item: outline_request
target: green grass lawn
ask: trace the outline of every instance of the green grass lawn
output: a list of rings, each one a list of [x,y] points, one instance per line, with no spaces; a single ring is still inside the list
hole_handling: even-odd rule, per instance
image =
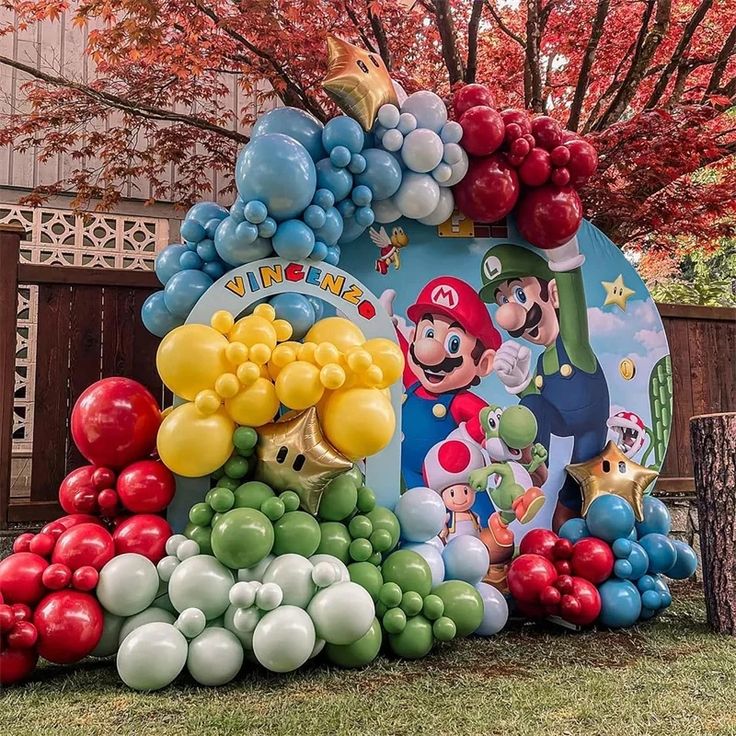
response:
[[[575,634],[532,625],[518,626],[490,640],[466,639],[444,646],[422,661],[410,662],[384,658],[363,671],[347,671],[316,664],[288,677],[246,668],[235,683],[216,689],[199,688],[184,679],[162,692],[146,695],[131,692],[118,680],[113,661],[89,662],[73,668],[47,667],[39,671],[35,683],[5,691],[0,697],[0,734],[92,734],[149,736],[153,734],[370,734],[484,734],[544,736],[592,735],[618,736],[736,734],[736,640],[708,633],[701,594],[695,587],[676,586],[674,607],[657,621],[628,631]]]

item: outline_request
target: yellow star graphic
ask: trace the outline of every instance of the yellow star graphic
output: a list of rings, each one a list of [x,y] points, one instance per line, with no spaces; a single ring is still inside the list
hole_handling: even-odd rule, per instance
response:
[[[614,442],[609,441],[601,454],[586,462],[567,465],[566,470],[580,485],[583,497],[582,516],[585,516],[591,503],[600,496],[607,494],[617,495],[630,503],[638,521],[643,521],[643,497],[646,489],[658,476],[658,472],[650,470],[626,457]]]
[[[606,292],[606,297],[604,302],[604,306],[609,305],[617,305],[622,311],[626,311],[627,300],[636,292],[624,284],[622,273],[618,276],[613,282],[602,281],[601,283]]]

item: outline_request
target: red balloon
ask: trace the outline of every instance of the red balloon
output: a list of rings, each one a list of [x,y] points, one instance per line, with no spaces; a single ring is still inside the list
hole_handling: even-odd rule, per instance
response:
[[[12,612],[16,621],[31,620],[33,615],[31,609],[28,605],[21,603],[16,603],[11,605]]]
[[[30,542],[36,536],[32,533],[28,532],[19,535],[14,541],[12,549],[14,553],[22,552],[26,552],[30,551]]]
[[[468,109],[478,106],[489,107],[494,107],[494,100],[488,88],[484,85],[472,83],[462,86],[453,96],[452,101],[455,117],[459,119]]]
[[[71,581],[72,587],[78,590],[88,592],[93,590],[97,585],[99,578],[99,573],[94,567],[87,565],[81,567],[74,571]]]
[[[591,144],[581,139],[575,139],[564,143],[570,152],[570,159],[566,166],[570,173],[572,185],[578,187],[584,185],[595,172],[598,164],[598,158],[596,150]]]
[[[37,631],[35,627],[30,621],[24,620],[15,623],[14,627],[9,633],[7,637],[8,644],[11,648],[22,649],[27,649],[32,647],[36,644],[37,638]]]
[[[50,590],[59,590],[68,587],[71,581],[72,573],[69,567],[65,565],[57,563],[52,563],[44,571],[42,577],[42,581],[45,587]]]
[[[526,185],[532,187],[539,187],[546,183],[549,179],[552,171],[549,153],[545,150],[541,148],[534,148],[525,157],[518,171],[521,181]]]
[[[511,562],[508,573],[508,584],[510,592],[515,599],[528,603],[538,603],[540,594],[557,579],[557,573],[552,563],[543,556],[535,554],[522,554]]]
[[[521,128],[523,134],[531,134],[531,123],[528,115],[525,111],[517,109],[505,109],[500,113],[505,125],[516,124]],[[533,140],[529,142],[534,146],[534,142]]]
[[[561,167],[553,169],[552,174],[550,178],[551,182],[556,186],[560,187],[565,186],[569,184],[571,179],[569,171],[566,167]]]
[[[70,528],[78,524],[87,523],[93,523],[102,526],[103,522],[97,517],[89,514],[72,513],[59,518],[53,524],[60,524],[66,529]]]
[[[48,558],[55,546],[55,538],[49,534],[48,534],[42,532],[35,535],[29,544],[29,551],[35,554]]]
[[[533,554],[540,555],[551,560],[553,559],[552,551],[559,539],[558,535],[549,529],[537,528],[527,532],[522,539],[519,546],[520,554]]]
[[[518,199],[520,189],[517,175],[501,153],[486,157],[471,159],[467,175],[454,188],[456,204],[461,212],[476,222],[496,222],[510,213]]]
[[[596,584],[600,584],[609,578],[613,571],[615,559],[611,548],[605,541],[592,537],[588,537],[580,540],[574,544],[571,565],[574,574]]]
[[[122,521],[117,527],[113,535],[116,554],[131,553],[138,553],[150,559],[155,565],[165,554],[165,547],[166,541],[172,534],[171,528],[165,519],[159,516],[150,514],[136,514]]]
[[[98,505],[102,514],[107,517],[114,515],[118,509],[119,499],[117,492],[111,488],[107,488],[100,491],[97,498]]]
[[[159,460],[142,460],[127,467],[119,474],[117,484],[117,491],[120,501],[127,510],[137,513],[156,513],[164,510],[174,497],[175,489],[175,479],[170,470]]]
[[[566,166],[570,159],[570,149],[564,145],[561,145],[554,148],[550,153],[550,158],[551,162],[554,166],[561,167]]]
[[[49,535],[55,540],[66,530],[65,526],[56,521],[47,524],[41,529],[41,533]]]
[[[583,210],[581,201],[576,191],[571,187],[556,187],[550,184],[525,191],[516,210],[516,221],[519,232],[532,245],[544,249],[551,249],[567,243],[576,233],[582,220]]]
[[[559,607],[559,614],[562,618],[571,623],[582,626],[593,623],[600,613],[601,607],[600,595],[596,587],[589,581],[579,577],[572,577],[572,587],[569,593],[562,596]]]
[[[27,678],[34,671],[38,658],[38,654],[34,648],[6,648],[0,650],[0,685],[7,686],[17,683]]]
[[[114,469],[122,468],[151,454],[155,447],[156,436],[161,420],[161,412],[153,395],[138,382],[123,377],[113,377],[100,380],[89,387],[81,394],[72,411],[71,420],[71,432],[75,443],[83,456],[93,463]]]
[[[59,664],[65,664],[77,661],[88,655],[98,644],[103,632],[103,611],[96,599],[89,594],[72,590],[63,590],[50,593],[39,604],[34,613],[34,623],[38,631],[38,650],[40,655],[49,661]]]
[[[538,116],[532,119],[531,126],[531,130],[537,145],[549,151],[562,143],[562,129],[558,122],[552,118],[547,116]]]
[[[42,575],[48,565],[48,561],[36,554],[29,552],[22,552],[12,554],[0,562],[0,591],[6,603],[24,603],[32,605],[41,599],[46,591],[42,582]]]
[[[552,554],[553,558],[559,560],[567,560],[572,556],[573,548],[572,542],[567,539],[561,538],[556,541]]]
[[[94,510],[96,506],[97,490],[94,485],[93,476],[97,469],[95,465],[86,465],[71,471],[60,484],[58,496],[62,508],[69,514],[79,513],[84,508],[85,512]]]
[[[52,556],[52,562],[66,565],[73,571],[82,566],[89,565],[99,570],[115,555],[115,545],[111,534],[102,526],[95,524],[78,524],[65,531],[59,538]]]
[[[92,481],[97,491],[114,486],[115,480],[115,474],[111,469],[104,467],[97,467],[92,476]]]
[[[502,145],[505,135],[505,129],[503,120],[500,114],[490,107],[472,107],[463,114],[459,121],[463,129],[463,135],[461,141],[462,148],[469,154],[476,156],[485,156],[494,152]]]
[[[0,633],[4,633],[10,631],[13,627],[15,623],[15,618],[13,610],[9,604],[3,604],[0,604]]]

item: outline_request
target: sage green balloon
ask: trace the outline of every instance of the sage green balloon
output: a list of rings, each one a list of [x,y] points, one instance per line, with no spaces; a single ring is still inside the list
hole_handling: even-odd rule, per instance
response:
[[[312,599],[307,610],[314,624],[316,635],[329,643],[344,645],[352,643],[367,633],[375,617],[375,606],[369,593],[361,586],[352,582],[344,582],[332,585],[319,591]]]
[[[147,557],[133,553],[125,553],[112,558],[100,570],[96,591],[96,595],[104,610],[117,615],[126,617],[134,615],[149,607],[158,593],[160,581],[156,567]]]
[[[245,507],[255,509],[260,509],[261,504],[266,500],[275,496],[274,492],[267,484],[257,481],[249,481],[238,486],[235,490],[235,508],[241,508]]]
[[[102,658],[110,656],[116,653],[118,649],[120,638],[120,630],[126,618],[105,611],[103,622],[103,631],[100,640],[95,648],[91,653],[91,656]]]
[[[211,539],[212,530],[210,526],[199,526],[189,522],[186,526],[184,532],[189,539],[196,541],[202,554],[212,554]]]
[[[317,554],[326,554],[335,557],[345,564],[351,561],[349,554],[349,549],[352,539],[346,526],[339,522],[324,522],[319,525],[321,536],[319,547],[317,549]]]
[[[173,625],[184,634],[187,639],[192,639],[200,635],[207,625],[206,619],[204,614],[199,608],[188,608],[181,612]]]
[[[139,627],[149,623],[160,622],[173,624],[176,618],[172,613],[161,608],[151,607],[139,613],[126,619],[121,627],[119,635],[120,645],[129,634]]]
[[[254,566],[270,553],[274,543],[274,527],[268,518],[258,510],[247,507],[233,509],[223,514],[213,526],[211,541],[213,553],[218,560],[228,567],[233,569],[248,568]]]
[[[370,629],[364,636],[351,644],[345,645],[339,645],[327,643],[325,647],[325,653],[329,661],[345,668],[353,668],[362,667],[373,661],[377,656],[380,650],[382,642],[382,630],[378,620],[374,619]]]
[[[289,553],[276,557],[268,567],[262,579],[263,584],[274,583],[280,587],[283,594],[282,605],[294,605],[305,609],[318,589],[312,579],[314,566],[310,561],[301,555]]]
[[[273,551],[276,556],[291,553],[301,555],[308,558],[317,551],[321,540],[321,533],[319,524],[315,518],[306,512],[302,511],[292,511],[286,513],[272,525],[274,538]]]
[[[268,554],[253,567],[243,568],[239,569],[237,575],[239,582],[251,582],[256,581],[261,583],[263,576],[271,563],[275,558],[272,554]]]
[[[324,553],[318,553],[310,556],[309,561],[316,567],[321,562],[328,562],[334,566],[338,572],[337,582],[346,582],[350,580],[350,575],[347,567],[344,562],[332,555]]]
[[[355,508],[358,496],[357,486],[353,478],[347,474],[343,474],[330,481],[325,488],[319,504],[318,514],[320,518],[329,521],[341,521],[350,515]]]
[[[416,592],[423,598],[430,593],[432,584],[431,570],[426,560],[414,551],[401,549],[392,553],[383,561],[382,574],[385,581],[397,583],[404,593],[411,591]]]
[[[233,619],[236,612],[241,609],[231,605],[225,612],[223,620],[223,626],[237,637],[241,643],[242,647],[247,651],[252,651],[253,630],[249,631],[243,631],[235,627]],[[254,614],[260,617],[262,613],[257,609],[253,608]]]
[[[350,576],[350,580],[360,585],[367,590],[375,603],[378,599],[378,595],[383,584],[383,578],[379,569],[375,566],[368,562],[357,562],[348,566],[348,571]]]
[[[190,674],[199,684],[207,686],[219,686],[231,681],[238,673],[242,667],[244,655],[243,647],[239,639],[230,631],[225,628],[217,627],[208,627],[190,642],[186,663]]]
[[[173,625],[161,622],[152,622],[136,629],[121,643],[116,660],[118,674],[124,683],[133,689],[141,691],[157,690],[167,686],[179,675],[186,663],[188,648],[187,640]]]
[[[444,606],[443,615],[454,621],[457,631],[457,636],[466,636],[474,632],[482,624],[484,613],[484,606],[482,597],[475,587],[466,582],[458,580],[446,581],[435,587],[432,593],[442,599]]]
[[[398,543],[400,535],[400,525],[397,517],[392,511],[385,507],[380,506],[376,506],[371,511],[366,514],[372,525],[374,531],[382,529],[388,531],[391,536],[391,545],[388,549],[393,549]]]
[[[364,481],[363,474],[358,466],[354,465],[351,469],[345,472],[342,477],[350,478],[353,482],[356,487],[356,490],[362,486]]]
[[[233,573],[212,556],[198,555],[186,559],[175,569],[169,582],[169,596],[173,605],[179,613],[190,607],[201,609],[208,621],[223,614],[229,605],[229,591],[234,583]]]
[[[280,606],[264,615],[258,623],[253,634],[253,651],[259,663],[268,670],[276,672],[287,672],[295,670],[301,666],[309,659],[316,644],[315,628],[311,618],[306,611],[294,606]]]
[[[388,640],[391,648],[397,655],[409,659],[416,659],[424,657],[431,651],[434,641],[432,625],[424,616],[419,615],[407,619],[406,625],[401,633],[395,634],[389,634]]]

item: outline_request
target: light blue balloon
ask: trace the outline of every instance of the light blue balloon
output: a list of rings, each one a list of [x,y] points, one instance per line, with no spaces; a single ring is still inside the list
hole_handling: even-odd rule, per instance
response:
[[[254,261],[271,255],[273,251],[271,241],[258,236],[258,227],[247,222],[236,223],[232,218],[227,218],[221,222],[215,235],[215,247],[220,258],[227,264],[233,267]],[[252,237],[255,232],[255,238]]]
[[[324,225],[314,231],[316,239],[325,243],[328,247],[336,244],[342,235],[344,224],[342,216],[335,207],[329,207],[325,213],[326,217]]]
[[[657,575],[655,579],[655,588],[660,594],[662,608],[666,608],[670,606],[672,602],[672,598],[669,587],[661,575]]]
[[[315,243],[314,231],[300,220],[291,219],[280,223],[278,228],[272,240],[274,250],[281,257],[294,260],[306,259],[311,253]]]
[[[366,228],[366,226],[362,225],[354,218],[344,218],[344,225],[342,234],[339,240],[339,244],[347,244],[353,242],[362,235]]]
[[[188,270],[192,269],[197,270],[201,269],[203,262],[200,256],[196,252],[188,251],[181,255],[179,264],[180,266],[180,270]]]
[[[343,146],[337,146],[329,153],[329,158],[334,167],[341,168],[345,168],[350,164],[351,158],[351,153],[347,147]]]
[[[597,498],[590,504],[586,516],[586,523],[591,535],[612,543],[619,538],[628,537],[635,526],[635,519],[634,512],[631,506],[625,499],[613,494],[605,494]]]
[[[158,291],[150,295],[145,301],[141,309],[141,315],[142,321],[147,330],[158,337],[162,338],[169,332],[175,328],[183,324],[184,319],[171,314],[166,307],[164,300],[164,291]]]
[[[208,239],[213,239],[215,231],[216,231],[219,224],[223,218],[211,218],[205,225],[206,235]]]
[[[561,527],[558,533],[561,538],[569,540],[574,544],[581,539],[586,538],[591,536],[587,526],[585,520],[581,518],[573,518],[565,522]]]
[[[348,168],[351,173],[356,174],[362,173],[366,167],[366,162],[365,157],[360,154],[352,154],[350,162]]]
[[[601,612],[599,616],[599,623],[604,626],[612,628],[623,628],[633,625],[640,616],[642,605],[641,597],[636,587],[628,580],[609,579],[598,588],[601,599]]]
[[[324,259],[325,262],[331,265],[338,266],[341,254],[341,250],[339,245],[333,245],[328,247],[328,252]]]
[[[396,126],[400,133],[405,136],[409,133],[417,128],[417,122],[415,117],[409,113],[402,113],[399,118],[398,124]]]
[[[343,146],[347,148],[350,153],[355,154],[360,153],[364,146],[365,140],[364,133],[360,125],[352,118],[343,115],[333,118],[326,123],[322,132],[322,143],[326,151],[330,153],[338,146]]]
[[[473,585],[478,584],[487,573],[490,562],[488,550],[483,542],[477,537],[470,535],[455,535],[444,548],[443,555],[445,566],[445,579],[450,580],[463,580]]]
[[[401,495],[394,509],[395,514],[399,520],[402,539],[412,542],[423,543],[439,534],[445,525],[446,508],[439,494],[427,487],[414,487]]]
[[[353,186],[353,177],[347,169],[343,168],[338,168],[333,165],[328,157],[317,162],[316,167],[316,181],[319,188],[327,189],[333,193],[336,202],[342,200],[349,196]]]
[[[245,219],[244,210],[244,202],[238,196],[235,201],[231,206],[229,210],[230,216],[232,218],[237,222],[241,222]]]
[[[668,577],[675,579],[686,579],[694,575],[697,568],[698,560],[695,551],[685,542],[678,540],[673,540],[672,542],[676,550],[677,555],[675,565],[667,571]]]
[[[196,220],[192,219],[184,220],[180,228],[180,234],[183,239],[190,242],[196,243],[206,238],[206,232],[205,227]]]
[[[204,227],[210,220],[215,219],[221,220],[228,216],[228,210],[215,202],[207,201],[202,201],[192,206],[188,211],[184,220],[196,220]]]
[[[406,544],[402,543],[401,548],[415,552],[425,559],[430,568],[432,576],[432,586],[433,588],[445,580],[445,564],[441,553],[433,544],[423,543],[412,543]]]
[[[368,186],[360,184],[352,189],[351,198],[355,204],[360,207],[370,205],[372,198],[372,191]]]
[[[161,283],[165,285],[172,276],[181,270],[180,263],[180,258],[184,253],[189,252],[186,246],[181,244],[173,244],[168,246],[158,254],[155,260],[154,268],[156,275]]]
[[[202,271],[196,270],[184,270],[174,275],[167,283],[164,289],[164,302],[169,312],[178,317],[186,318],[199,299],[213,283],[212,279]]]
[[[324,127],[322,123],[309,113],[300,109],[292,107],[281,107],[272,109],[260,116],[254,125],[251,134],[251,139],[267,134],[284,134],[298,141],[307,151],[315,162],[326,155],[322,142],[322,138]]]
[[[506,624],[508,619],[508,605],[506,600],[502,593],[495,587],[487,583],[480,582],[475,585],[476,590],[480,593],[484,606],[484,612],[481,624],[474,633],[481,636],[491,636],[500,632]]]
[[[275,233],[277,228],[277,224],[275,220],[271,217],[267,217],[258,227],[258,231],[259,237],[264,238],[271,238]]]
[[[323,261],[327,254],[327,246],[324,242],[320,241],[315,241],[315,245],[312,251],[309,256],[309,260],[319,261]]]
[[[639,543],[649,557],[648,573],[667,573],[675,566],[677,559],[677,549],[671,540],[663,534],[657,533],[651,533],[642,537],[639,541]]]
[[[268,211],[266,205],[262,202],[258,200],[253,200],[244,205],[243,211],[244,216],[249,222],[257,225],[262,223],[268,215]]]
[[[306,208],[303,215],[303,220],[308,226],[314,230],[321,228],[325,224],[326,218],[325,210],[314,203]]]
[[[271,298],[270,303],[276,313],[276,318],[286,320],[291,324],[293,332],[291,339],[301,340],[315,323],[315,316],[314,309],[310,301],[303,295],[296,293],[282,293]]]
[[[322,319],[324,313],[324,309],[325,303],[320,299],[316,297],[312,296],[308,296],[307,298],[313,308],[315,316],[315,321]]]
[[[463,134],[462,126],[457,121],[448,121],[442,128],[440,132],[440,136],[443,143],[459,143]]]
[[[418,128],[427,128],[439,134],[447,121],[447,110],[445,104],[439,96],[432,92],[423,90],[415,92],[408,96],[401,107],[402,113],[409,113],[416,117]]]
[[[671,519],[670,514],[665,504],[659,499],[650,495],[646,495],[643,499],[643,522],[636,522],[636,528],[639,538],[651,533],[658,533],[667,536],[671,530]]]
[[[315,192],[317,179],[314,163],[304,146],[293,138],[279,133],[260,135],[251,140],[239,154],[235,171],[236,184],[241,198],[247,202],[256,199],[262,201],[268,209],[269,215],[279,222],[298,216],[310,203]]]
[[[655,590],[648,590],[641,595],[642,605],[646,608],[653,610],[658,610],[661,606],[660,594]]]
[[[333,193],[328,189],[317,189],[312,203],[326,210],[335,205],[335,199]]]
[[[358,207],[355,213],[354,218],[357,224],[364,228],[370,227],[376,219],[372,209],[367,206]]]
[[[344,199],[337,203],[336,207],[338,211],[344,220],[348,219],[353,217],[357,208],[351,199]]]
[[[222,277],[228,269],[222,261],[219,258],[215,260],[204,264],[202,271],[212,278],[215,281]]]
[[[196,252],[203,262],[208,263],[216,259],[217,255],[213,240],[206,239],[198,244]]]

